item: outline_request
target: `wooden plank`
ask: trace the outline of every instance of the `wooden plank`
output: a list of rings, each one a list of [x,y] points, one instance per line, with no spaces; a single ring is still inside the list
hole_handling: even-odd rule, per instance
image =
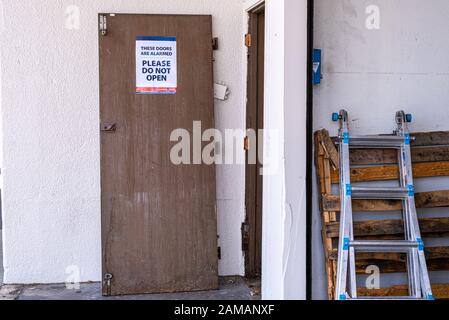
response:
[[[375,212],[390,211],[401,210],[402,206],[401,202],[396,200],[353,200],[353,212]],[[322,200],[322,205],[324,210],[340,211],[341,207],[340,196],[336,195],[323,195]]]
[[[404,261],[405,254],[397,253],[361,253],[357,254],[357,259],[387,260]],[[430,260],[441,259],[449,259],[449,246],[444,246],[440,247],[426,247],[425,250],[426,258]],[[331,260],[337,260],[338,255],[338,251],[339,250],[335,249],[328,255]]]
[[[377,266],[382,274],[393,273],[406,273],[406,262],[397,260],[391,260],[363,259],[356,259],[356,266],[357,274],[366,274],[366,270],[371,266]],[[429,271],[449,271],[449,259],[435,259],[433,260],[427,260],[427,266]]]
[[[364,296],[374,296],[378,297],[389,296],[408,296],[408,286],[403,285],[401,286],[396,286],[388,288],[380,289],[375,289],[371,290],[366,288],[358,288],[358,294],[363,297]],[[432,287],[433,293],[436,299],[449,299],[449,284],[433,284]]]
[[[398,164],[398,159],[397,150],[389,149],[351,149],[350,154],[350,162],[352,166],[373,165],[379,165]],[[411,149],[413,163],[436,162],[449,161],[449,146],[437,146],[435,147],[420,147]]]
[[[371,212],[394,211],[403,209],[401,201],[393,200],[353,200],[353,212]],[[417,193],[415,197],[416,208],[426,208],[449,207],[449,190],[440,191]],[[339,195],[322,195],[322,204],[323,210],[330,211],[340,211],[341,204]]]
[[[406,255],[401,253],[359,253],[356,257],[356,261],[357,273],[364,274],[368,266],[375,265],[379,267],[382,273],[386,273],[405,272]],[[449,247],[427,247],[425,250],[429,271],[440,271],[449,270]],[[336,261],[338,256],[338,251],[335,249],[328,255],[330,260]]]
[[[328,194],[332,192],[331,168],[328,151],[324,147],[322,130],[315,133],[315,161],[317,170],[316,170],[318,185],[320,191],[320,195]],[[333,301],[335,289],[335,275],[336,263],[327,257],[327,253],[332,251],[333,246],[333,242],[331,238],[327,238],[323,233],[322,237],[326,255],[325,260],[327,274],[328,294],[329,299]],[[336,222],[337,220],[336,212],[330,212],[321,210],[322,224],[324,225],[330,222]]]
[[[333,168],[335,169],[339,168],[339,155],[338,150],[336,146],[332,140],[329,135],[329,133],[327,130],[323,129],[324,130],[321,130],[316,133],[318,136],[318,140],[322,145],[325,151],[328,158],[332,164]]]
[[[411,133],[412,136],[415,137],[415,141],[411,143],[413,147],[426,146],[440,146],[444,145],[448,146],[449,144],[449,131],[439,131],[435,132],[427,132]]]
[[[397,150],[391,149],[350,149],[350,161],[351,165],[378,165],[397,164],[398,160]]]
[[[440,162],[449,161],[449,146],[436,146],[434,147],[415,147],[411,148],[412,158],[412,163],[433,162]],[[394,165],[397,161],[393,163]]]
[[[354,233],[355,237],[389,236],[394,235],[403,235],[403,220],[377,220],[375,221],[354,222]],[[428,218],[426,219],[420,219],[419,222],[422,235],[433,235],[443,233],[449,233],[449,218]],[[333,222],[325,225],[325,233],[328,238],[337,238],[339,235],[339,222]]]
[[[357,182],[382,181],[397,180],[399,176],[398,166],[394,165],[389,165],[385,166],[379,166],[363,168],[351,168],[351,182]],[[415,178],[433,177],[440,176],[449,176],[449,162],[432,162],[430,163],[418,163],[413,166],[413,173]],[[332,173],[332,184],[339,184],[339,173],[335,169]]]

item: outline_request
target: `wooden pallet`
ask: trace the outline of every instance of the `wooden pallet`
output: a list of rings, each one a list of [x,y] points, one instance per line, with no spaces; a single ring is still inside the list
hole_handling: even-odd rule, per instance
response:
[[[326,268],[328,279],[328,293],[329,299],[334,300],[335,282],[338,253],[337,249],[339,233],[338,213],[340,209],[340,199],[339,195],[332,194],[332,185],[339,183],[339,157],[335,141],[325,129],[315,132],[315,158],[320,195],[320,208],[322,215],[322,235],[325,251]],[[412,158],[414,175],[415,179],[443,176],[449,176],[449,132],[412,133],[417,138],[412,145]],[[398,179],[397,150],[382,149],[374,150],[357,149],[350,152],[351,167],[351,182],[366,182],[394,180]],[[401,220],[374,220],[354,223],[354,234],[357,239],[403,239],[403,224]],[[357,255],[357,273],[364,274],[367,266],[374,265],[379,267],[382,273],[390,273],[405,272],[405,255],[395,253],[365,253]],[[353,205],[353,212],[383,212],[400,210],[403,204],[399,201],[389,200],[354,200]],[[420,227],[424,238],[449,237],[449,213],[447,218],[434,218],[420,219]],[[421,192],[416,194],[416,205],[418,209],[427,208],[449,207],[449,182],[448,189],[434,192]],[[449,247],[428,247],[426,251],[429,271],[449,271]],[[400,296],[407,295],[407,286],[397,286],[386,289],[376,290],[359,289],[359,295],[382,296]],[[449,299],[449,284],[433,284],[434,294],[438,299]]]

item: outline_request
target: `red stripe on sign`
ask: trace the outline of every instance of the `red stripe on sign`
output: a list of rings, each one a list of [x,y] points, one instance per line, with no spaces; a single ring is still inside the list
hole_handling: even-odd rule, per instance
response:
[[[177,92],[177,88],[155,88],[141,87],[137,87],[136,90],[137,93],[175,93]]]

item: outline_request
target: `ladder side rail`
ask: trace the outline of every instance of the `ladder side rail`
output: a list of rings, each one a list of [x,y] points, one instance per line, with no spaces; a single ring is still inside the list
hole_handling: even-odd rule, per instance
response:
[[[418,270],[420,270],[418,279],[421,280],[419,284],[422,288],[424,298],[433,298],[432,290],[429,277],[428,272],[424,249],[424,244],[422,240],[422,236],[420,231],[414,195],[414,192],[410,194],[408,202],[408,209],[410,213],[412,225],[411,226],[413,234],[415,240],[421,242],[420,248],[413,250],[413,255],[415,259],[417,266]],[[404,147],[404,151],[406,162],[406,169],[407,173],[406,178],[406,183],[411,186],[415,185],[414,184],[413,174],[411,160],[411,150],[410,145],[408,142]],[[409,134],[407,130],[407,134]]]
[[[346,249],[347,244],[345,243],[346,225],[347,207],[346,200],[344,179],[343,172],[344,172],[343,163],[344,154],[343,147],[343,140],[340,140],[339,144],[340,166],[340,192],[341,200],[342,204],[340,214],[340,227],[338,249],[337,273],[336,286],[336,292],[335,296],[337,300],[346,300],[346,287],[347,275],[348,252]]]
[[[409,287],[409,295],[415,297],[420,297],[420,291],[419,287],[420,283],[419,274],[419,267],[417,263],[416,249],[410,249],[407,254],[407,272]],[[409,199],[402,200],[402,211],[404,226],[404,232],[405,240],[412,241],[416,241],[413,236],[413,230],[411,218],[410,213],[410,204]],[[398,155],[399,173],[399,183],[402,188],[407,188],[408,184],[407,178],[408,174],[406,164],[406,154],[404,150],[404,145],[399,150]],[[397,133],[404,138],[404,132],[401,131]]]
[[[346,139],[343,140],[344,159],[343,163],[345,171],[344,178],[346,182],[345,186],[350,186],[350,192],[346,190],[346,204],[348,207],[346,212],[347,224],[347,229],[349,232],[349,238],[350,242],[354,241],[353,223],[352,194],[352,186],[350,176],[350,143],[351,139],[349,129],[349,119],[348,115],[346,111],[342,110],[341,113],[344,120],[343,128],[347,134]],[[358,297],[357,290],[357,280],[356,269],[355,254],[355,250],[353,246],[349,245],[349,289],[351,294],[351,298],[355,299]]]
[[[349,152],[349,130],[347,120],[347,113],[343,109],[340,113],[340,128],[339,132],[340,138],[339,146],[340,162],[340,191],[342,202],[342,208],[340,214],[340,231],[338,255],[337,280],[336,289],[336,299],[341,300],[346,300],[348,292],[348,288],[347,284],[348,276],[350,277],[350,284],[351,298],[355,298],[357,295],[356,280],[355,269],[351,269],[353,265],[355,268],[355,255],[354,250],[350,248],[349,243],[353,240],[352,219],[352,192],[347,188],[351,186],[350,177]]]
[[[415,295],[428,299],[433,299],[432,289],[429,278],[426,260],[425,261],[424,245],[420,231],[414,195],[414,184],[411,155],[411,139],[408,127],[405,113],[401,111],[397,113],[396,117],[398,125],[397,134],[404,137],[404,144],[401,150],[402,156],[404,163],[404,174],[405,184],[411,189],[407,203],[407,209],[410,220],[410,230],[414,240],[420,242],[420,246],[416,249],[412,250],[411,256],[414,261],[414,266],[417,270],[418,279],[417,288],[420,292]]]

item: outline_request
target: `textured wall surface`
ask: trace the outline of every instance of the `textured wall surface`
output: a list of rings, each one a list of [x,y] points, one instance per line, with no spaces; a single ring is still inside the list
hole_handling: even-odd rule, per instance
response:
[[[80,267],[81,281],[98,281],[101,277],[99,124],[97,13],[101,12],[128,13],[189,14],[212,14],[214,35],[219,37],[220,49],[215,52],[215,80],[227,83],[232,91],[229,101],[215,103],[217,129],[232,128],[244,128],[244,80],[240,70],[243,65],[243,13],[241,0],[149,0],[145,1],[133,0],[124,1],[114,0],[2,0],[1,70],[4,159],[2,171],[4,211],[4,262],[6,283],[53,283],[66,281],[66,267],[73,265]],[[222,275],[242,274],[244,270],[241,243],[240,227],[244,217],[244,166],[221,166],[217,168],[219,241],[223,255],[219,268]],[[80,30],[70,30],[65,27],[66,17],[65,11],[70,4],[80,8]]]
[[[337,133],[337,125],[331,122],[330,115],[342,107],[347,109],[351,119],[351,132],[365,134],[391,133],[395,126],[394,115],[397,110],[402,109],[414,114],[415,119],[410,128],[413,131],[426,131],[449,130],[449,58],[449,43],[445,30],[449,29],[449,2],[445,0],[422,1],[416,0],[315,0],[315,47],[323,49],[323,80],[320,86],[315,87],[314,102],[315,129],[328,128],[333,136]],[[320,230],[321,226],[320,215],[315,190],[313,261],[314,298],[325,299],[327,287]],[[380,10],[380,28],[373,30],[366,29],[366,21],[369,16],[365,11],[369,5],[376,5]],[[416,185],[417,190],[436,190],[447,189],[448,181],[443,179],[421,180]],[[397,276],[382,276],[381,285],[401,283],[404,278]],[[447,281],[443,274],[433,273],[432,278],[438,281]],[[444,213],[435,211],[433,212],[420,212],[421,215],[440,215]],[[428,245],[438,245],[435,241]]]

